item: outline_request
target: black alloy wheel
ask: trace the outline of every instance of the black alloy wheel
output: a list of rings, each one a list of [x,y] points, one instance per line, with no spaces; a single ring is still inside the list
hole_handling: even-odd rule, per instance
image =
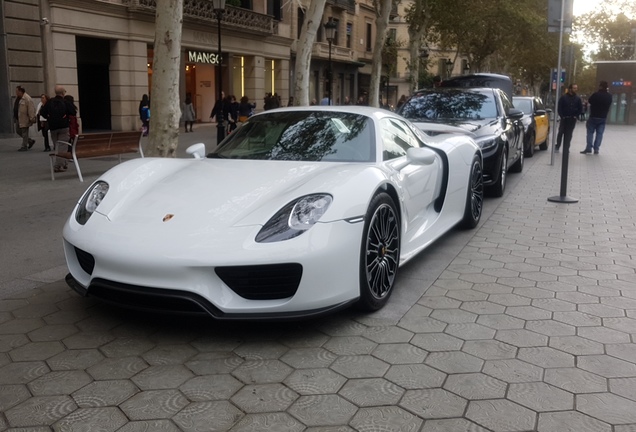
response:
[[[512,172],[517,173],[522,172],[524,165],[525,157],[523,149],[523,144],[522,147],[520,151],[519,152],[519,157],[516,161],[511,167],[509,171]]]
[[[478,224],[480,220],[483,208],[484,191],[483,178],[483,172],[482,163],[479,155],[475,155],[473,158],[469,180],[467,196],[464,214],[463,218],[460,224],[461,227],[467,229],[475,228]]]
[[[401,231],[399,215],[395,204],[389,195],[385,193],[380,193],[373,198],[366,213],[361,247],[360,266],[360,294],[359,307],[365,310],[371,311],[380,309],[386,304],[392,292],[399,266]]]
[[[525,151],[525,156],[528,158],[532,158],[534,154],[535,146],[535,134],[533,131],[529,136],[528,141],[528,145]]]
[[[495,197],[499,197],[503,196],[506,184],[507,176],[507,150],[505,146],[502,152],[500,166],[500,170],[498,178],[498,181],[489,188],[489,192]]]

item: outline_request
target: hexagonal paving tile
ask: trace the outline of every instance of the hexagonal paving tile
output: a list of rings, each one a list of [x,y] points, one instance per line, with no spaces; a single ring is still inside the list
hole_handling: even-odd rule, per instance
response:
[[[417,303],[421,305],[429,308],[438,310],[441,309],[453,309],[457,308],[461,305],[460,301],[443,296],[423,296]]]
[[[609,344],[605,345],[607,354],[636,364],[636,344],[630,343],[624,344]]]
[[[490,360],[486,361],[482,372],[509,383],[524,382],[540,381],[544,371],[540,368],[516,359],[505,359],[503,360]]]
[[[473,373],[469,374],[458,374],[450,375],[444,384],[443,388],[469,400],[502,398],[505,396],[507,385],[506,383],[497,379],[481,373]]]
[[[511,384],[508,391],[508,399],[518,403],[537,412],[556,411],[564,411],[574,409],[574,398],[572,394],[542,382],[534,382],[532,383],[519,383]]]
[[[10,321],[0,324],[0,335],[26,334],[32,331],[41,327],[45,324],[41,319],[37,318],[28,318],[26,319],[14,319]]]
[[[244,414],[227,401],[208,401],[206,402],[196,402],[189,405],[173,417],[173,421],[184,430],[191,430],[195,431],[204,430],[210,430],[210,425],[215,429],[212,430],[227,430],[242,418]],[[214,419],[212,425],[210,423],[210,419]]]
[[[345,356],[346,355],[361,355],[370,354],[375,348],[377,344],[370,340],[360,336],[348,336],[346,337],[335,337],[326,342],[323,347],[337,355]]]
[[[351,421],[350,424],[359,431],[372,430],[410,432],[416,432],[420,430],[422,420],[402,409],[398,407],[387,406],[389,407],[367,408],[363,408],[358,411]]]
[[[286,413],[264,413],[262,414],[249,414],[242,418],[236,425],[231,428],[232,432],[260,432],[266,430],[285,432],[301,432],[305,430],[305,426]]]
[[[441,418],[458,417],[463,415],[467,402],[466,400],[443,389],[423,389],[419,390],[407,390],[399,405],[425,419]]]
[[[602,354],[604,351],[602,344],[588,339],[577,336],[565,336],[561,337],[550,337],[549,346],[574,355],[583,355]]]
[[[53,370],[75,370],[73,369],[84,370],[102,361],[104,357],[97,349],[87,349],[85,350],[67,350],[53,357],[49,358],[46,362],[49,367]]]
[[[112,406],[116,406],[136,394],[139,390],[133,383],[127,380],[113,380],[111,381],[101,381],[93,382],[72,394],[72,396],[78,406],[82,408]]]
[[[486,301],[471,301],[462,303],[461,309],[480,315],[485,314],[502,314],[505,310],[505,306],[497,304],[492,302]]]
[[[505,313],[512,316],[525,320],[547,320],[551,318],[552,314],[550,311],[539,308],[541,307],[529,306],[510,306],[512,307],[507,307]]]
[[[517,357],[519,359],[543,368],[551,368],[574,367],[575,363],[575,359],[573,355],[565,353],[549,347],[533,347],[529,348],[520,348]]]
[[[150,350],[154,347],[154,344],[143,338],[125,338],[121,337],[100,347],[100,351],[107,357],[114,358],[118,358],[134,356],[138,356]]]
[[[10,351],[9,354],[13,361],[22,362],[45,360],[64,351],[64,347],[60,342],[54,341],[49,342],[32,342]]]
[[[577,330],[578,336],[593,340],[597,342],[607,344],[629,343],[631,339],[629,334],[624,332],[604,327],[583,327]],[[634,331],[636,331],[635,327]]]
[[[124,379],[128,379],[135,375],[139,372],[147,368],[148,364],[139,357],[126,357],[122,358],[106,359],[87,369],[87,371],[94,379],[99,380]]]
[[[246,342],[242,344],[234,350],[236,354],[245,359],[253,360],[270,359],[278,359],[290,349],[283,345],[269,341],[267,343],[259,342]]]
[[[230,373],[242,364],[245,360],[235,354],[226,352],[204,352],[194,357],[185,364],[192,372],[198,375],[223,374]]]
[[[458,324],[449,324],[444,331],[445,333],[450,334],[458,338],[466,340],[491,339],[495,333],[494,329],[475,323],[460,323]]]
[[[0,352],[8,352],[16,348],[24,345],[29,343],[29,339],[23,334],[10,334],[8,335],[0,335]]]
[[[231,374],[246,384],[257,384],[276,383],[282,381],[293,372],[293,369],[278,360],[247,360],[231,372],[233,373]]]
[[[538,431],[545,432],[611,432],[612,428],[609,424],[603,422],[576,411],[566,411],[562,412],[539,413]]]
[[[282,356],[280,360],[295,368],[315,368],[328,367],[337,357],[337,355],[323,348],[297,348],[291,349]]]
[[[165,366],[150,366],[131,378],[134,383],[142,390],[154,390],[176,388],[178,387],[194,376],[192,372],[183,365],[167,365]]]
[[[477,323],[481,324],[488,327],[499,330],[521,329],[525,326],[525,321],[508,315],[502,314],[494,314],[490,315],[482,315],[477,319]]]
[[[68,337],[63,340],[64,345],[69,349],[94,349],[106,344],[114,340],[115,336],[108,332],[81,332]]]
[[[472,341],[467,341],[462,348],[463,351],[481,359],[488,360],[515,358],[518,348],[502,342],[494,340],[476,340]]]
[[[148,431],[157,432],[182,432],[171,420],[149,420],[147,421],[131,421],[127,423],[120,429],[116,432],[150,432]]]
[[[603,392],[608,390],[608,384],[606,379],[598,375],[576,368],[558,368],[556,369],[549,369],[545,371],[544,381],[562,389],[575,393],[582,393]]]
[[[187,400],[178,390],[170,389],[172,390],[157,390],[143,391],[135,395],[121,404],[119,407],[127,415],[130,420],[146,420],[167,419],[171,418],[189,404]]]
[[[415,333],[429,333],[442,332],[445,328],[447,324],[441,321],[425,316],[416,317],[404,318],[399,322],[399,326],[404,329],[408,330]]]
[[[495,336],[495,339],[517,347],[526,347],[547,346],[549,337],[523,329],[513,329],[511,330],[498,330]]]
[[[636,423],[636,402],[610,393],[598,393],[594,394],[580,394],[576,395],[576,410],[610,424],[619,424]]]
[[[302,396],[289,408],[288,412],[304,424],[308,426],[334,426],[348,423],[356,412],[358,408],[340,396],[331,394],[329,395],[318,395]]]
[[[179,390],[191,401],[195,402],[213,400],[221,400],[228,399],[240,389],[243,385],[240,381],[228,374],[221,374],[219,375],[214,375],[198,376],[191,379],[179,387]]]
[[[421,430],[421,432],[454,432],[458,431],[475,432],[488,432],[487,430],[479,426],[474,423],[462,418],[458,418],[456,419],[426,420],[424,426]]]
[[[576,327],[563,323],[552,320],[532,320],[526,322],[525,328],[536,333],[542,334],[548,336],[572,336],[576,334]]]
[[[26,386],[22,385],[0,385],[0,412],[6,412],[10,408],[30,398],[31,395]]]
[[[11,427],[24,427],[44,425],[50,425],[69,414],[78,408],[69,396],[42,396],[40,397],[33,397],[10,409],[5,414]]]
[[[89,384],[93,379],[83,371],[54,371],[40,377],[28,384],[28,387],[34,396],[48,396],[69,394]]]
[[[636,378],[614,378],[609,380],[609,387],[611,392],[629,399],[636,402]]]
[[[329,369],[303,369],[295,371],[285,379],[284,383],[293,390],[302,395],[310,395],[332,393],[336,393],[342,386],[346,382],[346,378]]]
[[[536,419],[536,413],[513,402],[502,399],[494,400],[482,400],[470,402],[466,413],[466,417],[471,420],[488,428],[498,431],[504,431],[511,432],[533,430]]]
[[[412,339],[414,334],[411,332],[394,326],[370,327],[363,333],[364,337],[371,340],[376,343],[404,343],[408,342]]]
[[[259,413],[285,411],[299,396],[296,392],[281,384],[258,384],[256,385],[246,385],[231,397],[232,402],[242,410],[247,413]]]
[[[54,430],[74,432],[81,432],[93,429],[99,424],[99,430],[105,432],[114,432],[126,424],[128,420],[125,416],[118,408],[112,407],[106,407],[102,408],[85,408],[77,410],[55,423]]]
[[[430,316],[435,319],[451,324],[452,323],[474,323],[477,318],[477,314],[463,310],[459,309],[437,309],[432,312]]]
[[[354,379],[350,380],[342,387],[338,393],[345,398],[360,407],[366,407],[388,405],[395,405],[404,393],[403,389],[391,382],[381,378],[373,378],[369,379]]]
[[[427,351],[445,351],[460,350],[464,342],[463,340],[444,333],[421,333],[414,336],[410,343]]]
[[[62,324],[60,325],[48,325],[44,327],[37,329],[29,333],[28,335],[31,340],[35,342],[56,341],[60,341],[63,339],[79,332],[79,330],[76,326],[68,324]]]
[[[426,358],[427,352],[411,344],[401,343],[403,344],[380,344],[372,353],[372,355],[390,364],[402,364],[421,363]]]
[[[605,355],[591,355],[587,356],[579,356],[577,360],[577,367],[607,378],[632,377],[636,376],[636,364]]]
[[[578,327],[589,326],[598,326],[602,325],[601,318],[588,314],[576,311],[570,312],[553,312],[553,319],[568,324]]]
[[[431,354],[426,358],[425,363],[435,368],[447,373],[460,373],[479,372],[484,364],[483,360],[469,354],[461,352],[436,352]]]
[[[414,364],[412,365],[399,365],[391,366],[385,376],[385,378],[393,382],[399,386],[406,389],[416,389],[440,387],[446,378],[446,374],[423,364]]]
[[[197,354],[198,352],[189,345],[180,344],[178,345],[161,345],[154,348],[149,351],[145,352],[142,356],[147,363],[151,365],[177,365],[185,362]]]
[[[348,378],[365,378],[382,377],[389,368],[388,364],[371,356],[360,355],[358,356],[344,356],[340,357],[331,365],[331,369]]]
[[[37,378],[50,372],[50,370],[44,362],[19,362],[17,363],[10,363],[0,368],[0,384],[26,384]]]

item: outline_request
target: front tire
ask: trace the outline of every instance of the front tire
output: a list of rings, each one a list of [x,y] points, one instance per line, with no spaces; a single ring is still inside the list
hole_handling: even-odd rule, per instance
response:
[[[466,229],[471,229],[477,226],[481,217],[483,206],[484,191],[483,180],[483,169],[481,160],[479,156],[475,155],[473,158],[469,180],[464,215],[460,223],[460,227]]]
[[[534,154],[535,146],[535,134],[531,133],[528,139],[528,146],[526,150],[525,151],[525,156],[528,158],[532,158]]]
[[[374,311],[383,307],[387,302],[392,292],[399,265],[401,233],[399,214],[394,202],[388,194],[380,193],[372,199],[366,214],[361,246],[360,263],[360,298],[358,304],[360,308],[369,311]]]

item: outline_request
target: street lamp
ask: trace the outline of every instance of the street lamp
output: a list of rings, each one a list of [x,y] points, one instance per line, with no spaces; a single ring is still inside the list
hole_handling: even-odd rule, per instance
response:
[[[335,38],[335,34],[337,26],[337,23],[330,17],[327,23],[324,24],[324,27],[329,46],[328,69],[328,105],[331,105],[332,95],[332,63],[331,56],[332,44]]]
[[[212,0],[214,13],[215,13],[218,23],[218,53],[217,58],[218,88],[218,107],[221,111],[217,113],[217,146],[225,137],[225,113],[223,112],[222,83],[222,56],[221,33],[221,23],[223,15],[225,11],[225,0]]]
[[[466,61],[463,71],[465,76],[466,75],[469,74],[470,70],[470,65],[468,61]]]
[[[448,78],[452,77],[451,76],[452,71],[453,67],[453,63],[450,59],[446,59],[448,60],[445,62],[447,77]]]

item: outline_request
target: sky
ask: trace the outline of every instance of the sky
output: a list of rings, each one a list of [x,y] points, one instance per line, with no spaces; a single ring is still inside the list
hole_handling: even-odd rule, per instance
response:
[[[577,16],[591,11],[598,7],[598,1],[586,0],[574,0],[573,5],[573,16]]]

